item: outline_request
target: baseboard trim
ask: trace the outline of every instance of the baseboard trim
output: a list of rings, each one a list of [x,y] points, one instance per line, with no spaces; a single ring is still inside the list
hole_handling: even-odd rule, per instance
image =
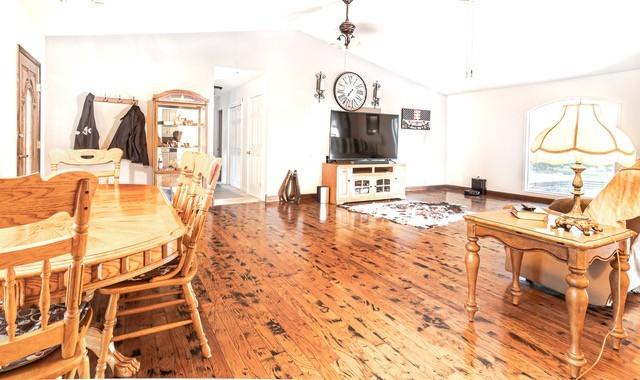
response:
[[[405,192],[409,193],[410,192],[423,192],[432,189],[432,186],[410,186],[405,188]]]
[[[516,199],[529,202],[549,204],[558,198],[551,197],[523,194],[511,193],[491,190],[487,190],[487,195],[508,199]],[[409,187],[405,190],[408,192],[418,192],[440,190],[462,192],[469,187],[454,185],[430,185],[428,186],[419,186]]]
[[[530,202],[549,204],[558,198],[551,197],[531,195],[523,194],[509,193],[489,190],[488,189],[487,194],[492,196],[504,198],[513,199],[513,198]]]
[[[279,202],[279,196],[275,195],[271,195],[273,196],[266,196],[265,199],[265,203],[270,203]],[[314,199],[315,201],[316,195],[317,194],[313,193],[308,193],[306,194],[301,194],[301,200]]]
[[[491,190],[487,190],[487,195],[500,198],[522,200],[522,201],[538,203],[549,204],[558,198],[523,194],[511,193]],[[406,193],[412,193],[439,190],[461,192],[469,188],[467,187],[455,185],[444,185],[409,186],[405,188]],[[270,203],[279,202],[278,195],[268,196],[264,199],[266,203]],[[309,199],[315,199],[316,195],[315,193],[301,194],[302,200]]]
[[[459,186],[451,185],[427,185],[425,186],[414,186],[406,187],[405,191],[408,192],[422,192],[426,191],[443,190],[452,190],[450,191],[459,190],[463,190],[464,188]]]

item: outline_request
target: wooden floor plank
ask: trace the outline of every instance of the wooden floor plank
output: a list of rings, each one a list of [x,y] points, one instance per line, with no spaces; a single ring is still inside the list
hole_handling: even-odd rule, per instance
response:
[[[468,323],[462,306],[466,297],[466,276],[463,257],[466,234],[464,221],[428,230],[405,226],[329,206],[324,216],[317,203],[305,200],[301,205],[251,204],[214,207],[199,251],[200,268],[196,287],[205,331],[213,351],[212,359],[200,358],[189,326],[151,336],[125,341],[119,347],[126,353],[138,354],[142,367],[141,376],[301,378],[443,378],[456,379],[567,378],[568,368],[564,360],[568,339],[566,310],[562,295],[522,282],[524,293],[519,307],[511,305],[509,292],[510,276],[504,269],[504,251],[498,242],[482,240],[478,296],[480,308],[476,322]],[[601,362],[586,379],[640,378],[640,295],[629,295],[625,323],[629,336],[619,354],[608,347]],[[610,308],[591,307],[588,311],[582,347],[589,362],[595,358],[611,320]],[[514,200],[493,197],[469,198],[448,190],[409,194],[414,199],[460,203],[472,211],[497,209]],[[154,323],[147,318],[135,316],[118,324],[117,333]],[[175,310],[152,313],[154,319],[179,317]]]

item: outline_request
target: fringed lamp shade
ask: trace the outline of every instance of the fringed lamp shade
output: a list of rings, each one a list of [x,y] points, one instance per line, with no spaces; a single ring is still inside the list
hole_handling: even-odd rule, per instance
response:
[[[573,190],[574,205],[571,211],[558,217],[551,228],[561,228],[569,231],[575,226],[587,235],[602,231],[601,227],[582,212],[580,198],[583,194],[583,182],[581,174],[586,168],[583,163],[599,164],[615,162],[625,166],[631,166],[635,161],[636,151],[629,137],[616,127],[604,125],[598,117],[595,104],[573,104],[564,106],[562,115],[559,121],[539,134],[535,139],[531,148],[533,162],[542,162],[554,164],[560,164],[573,163],[572,168],[575,174],[572,184]]]
[[[531,147],[532,154],[531,158],[533,162],[542,162],[554,164],[560,164],[578,162],[597,164],[616,162],[624,166],[630,166],[634,164],[636,156],[636,152],[632,143],[628,136],[615,126],[606,126],[598,117],[597,111],[599,107],[595,104],[573,104],[564,106],[562,115],[559,121],[554,125],[541,132],[535,139]]]

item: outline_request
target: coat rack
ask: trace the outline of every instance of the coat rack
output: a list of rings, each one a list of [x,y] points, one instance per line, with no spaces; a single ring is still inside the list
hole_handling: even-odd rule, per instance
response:
[[[115,97],[108,97],[105,93],[105,96],[99,97],[101,96],[96,96],[94,100],[96,102],[112,103],[119,104],[129,104],[136,105],[138,104],[138,100],[134,97],[128,98],[123,98],[119,96],[117,98]]]

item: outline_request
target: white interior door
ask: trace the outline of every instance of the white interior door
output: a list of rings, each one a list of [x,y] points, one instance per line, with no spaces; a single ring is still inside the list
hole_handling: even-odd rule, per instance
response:
[[[242,104],[229,108],[229,138],[228,161],[228,172],[229,184],[240,189],[242,186],[242,178],[243,174],[242,165],[243,154],[242,149]]]
[[[263,192],[263,181],[264,146],[264,124],[263,101],[263,95],[251,97],[249,107],[249,119],[247,131],[246,158],[246,183],[246,187],[244,190],[249,194],[255,197],[260,198]]]

